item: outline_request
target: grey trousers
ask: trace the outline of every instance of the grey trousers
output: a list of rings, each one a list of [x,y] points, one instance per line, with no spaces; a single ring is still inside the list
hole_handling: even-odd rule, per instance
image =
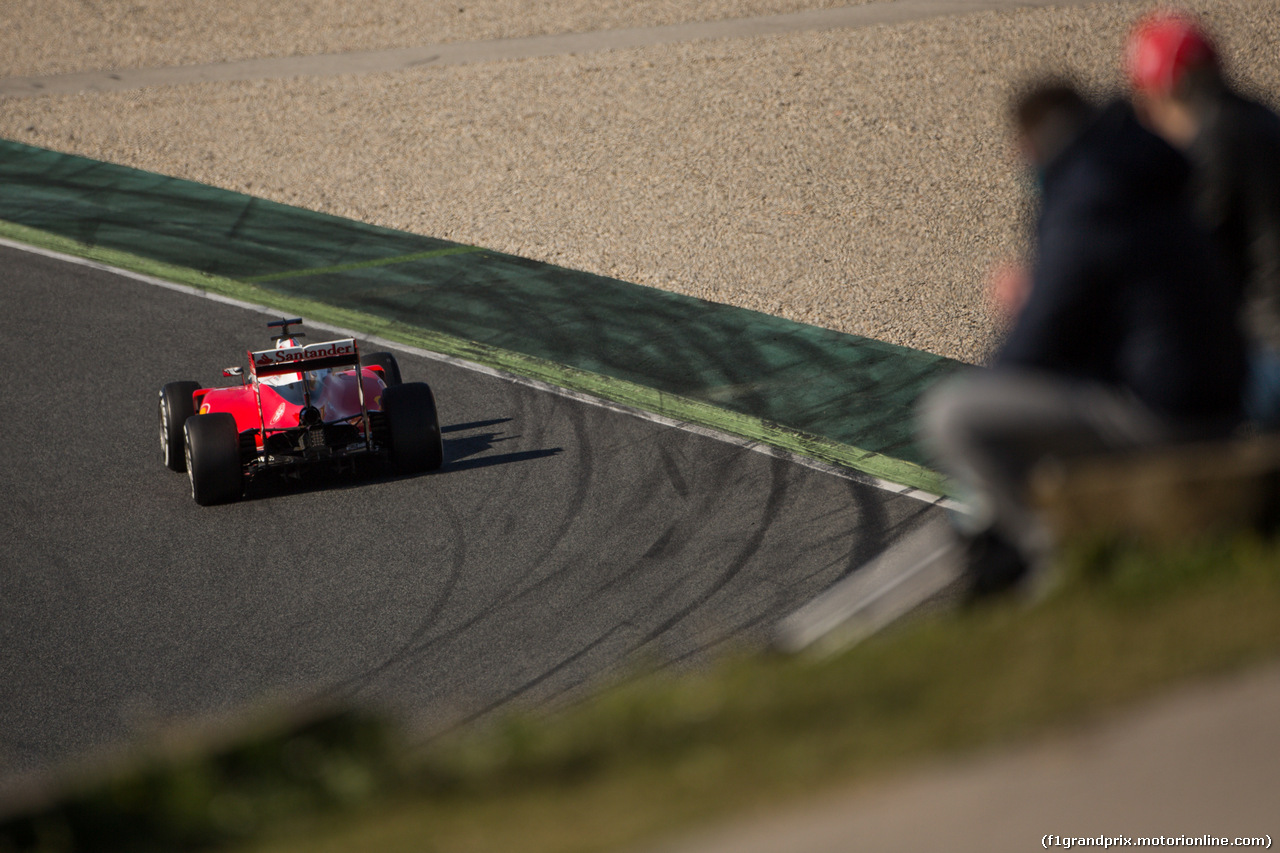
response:
[[[1050,374],[1006,369],[975,369],[935,386],[921,401],[918,412],[921,439],[941,469],[957,483],[971,512],[958,522],[973,532],[991,529],[1015,547],[1030,565],[1042,560],[1052,547],[1049,530],[1028,502],[1028,478],[1035,465],[1045,459],[1131,449],[1190,438],[1183,429],[1158,416],[1126,392],[1105,385],[1068,380]]]

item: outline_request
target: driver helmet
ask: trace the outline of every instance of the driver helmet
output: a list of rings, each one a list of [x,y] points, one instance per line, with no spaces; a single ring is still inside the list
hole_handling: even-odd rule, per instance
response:
[[[308,371],[303,375],[308,391],[314,394],[320,392],[327,378],[335,372],[335,368],[320,368],[322,369]]]
[[[302,372],[293,372],[268,376],[261,379],[264,384],[275,386],[284,386],[303,381]],[[281,349],[299,346],[299,343],[293,338],[281,338],[276,341],[275,349]]]
[[[1218,52],[1212,41],[1197,19],[1188,13],[1174,10],[1160,10],[1140,18],[1131,30],[1126,47],[1125,62],[1129,82],[1137,93],[1155,96],[1169,96],[1178,90],[1188,71],[1201,68],[1218,70],[1220,61]]]

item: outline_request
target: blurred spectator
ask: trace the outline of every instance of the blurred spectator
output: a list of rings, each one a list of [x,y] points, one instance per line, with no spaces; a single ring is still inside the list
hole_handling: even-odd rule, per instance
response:
[[[1138,113],[1145,124],[1185,153],[1193,163],[1192,195],[1198,220],[1211,231],[1225,266],[1229,285],[1241,295],[1245,333],[1250,343],[1250,375],[1245,400],[1247,414],[1263,429],[1280,429],[1280,117],[1266,107],[1239,94],[1224,77],[1218,51],[1200,23],[1186,12],[1158,11],[1141,18],[1130,33],[1126,51],[1126,67]]]
[[[1185,199],[1190,166],[1172,147],[1142,127],[1124,103],[1095,109],[1068,83],[1049,82],[1033,87],[1016,99],[1013,112],[1020,151],[1038,175],[1041,190],[1028,283],[1010,283],[1012,327],[991,368],[971,370],[937,387],[921,402],[922,438],[971,504],[971,513],[958,517],[973,596],[996,592],[1014,585],[1049,555],[1049,532],[1027,500],[1027,476],[1045,458],[1120,450],[1228,434],[1239,422],[1240,388],[1244,371],[1243,348],[1235,320],[1236,307],[1219,281],[1209,240],[1194,224]]]

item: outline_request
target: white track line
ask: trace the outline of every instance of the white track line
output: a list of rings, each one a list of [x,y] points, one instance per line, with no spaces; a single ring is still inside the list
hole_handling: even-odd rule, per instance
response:
[[[346,337],[355,337],[381,347],[393,349],[507,381],[672,428],[699,435],[748,450],[801,465],[814,470],[953,511],[963,511],[962,505],[952,499],[899,484],[749,439],[700,425],[675,419],[467,360],[327,324],[307,321],[306,325],[327,330]],[[32,246],[0,237],[0,245],[114,274],[170,290],[275,317],[280,311],[274,309],[72,255]]]

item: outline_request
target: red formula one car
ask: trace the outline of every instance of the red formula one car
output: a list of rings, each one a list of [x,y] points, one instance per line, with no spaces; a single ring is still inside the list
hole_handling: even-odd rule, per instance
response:
[[[241,378],[241,385],[208,389],[188,381],[166,383],[159,395],[160,436],[165,465],[171,470],[189,473],[193,497],[201,506],[237,500],[250,480],[271,470],[297,476],[316,466],[340,467],[351,465],[358,456],[384,457],[398,473],[415,473],[440,468],[443,462],[442,440],[433,395],[426,382],[402,383],[394,355],[381,351],[361,359],[356,341],[350,338],[306,345],[297,342],[304,335],[289,330],[303,321],[296,318],[271,322],[267,326],[281,329],[273,349],[249,353],[248,375],[240,366],[225,369],[223,375]]]

